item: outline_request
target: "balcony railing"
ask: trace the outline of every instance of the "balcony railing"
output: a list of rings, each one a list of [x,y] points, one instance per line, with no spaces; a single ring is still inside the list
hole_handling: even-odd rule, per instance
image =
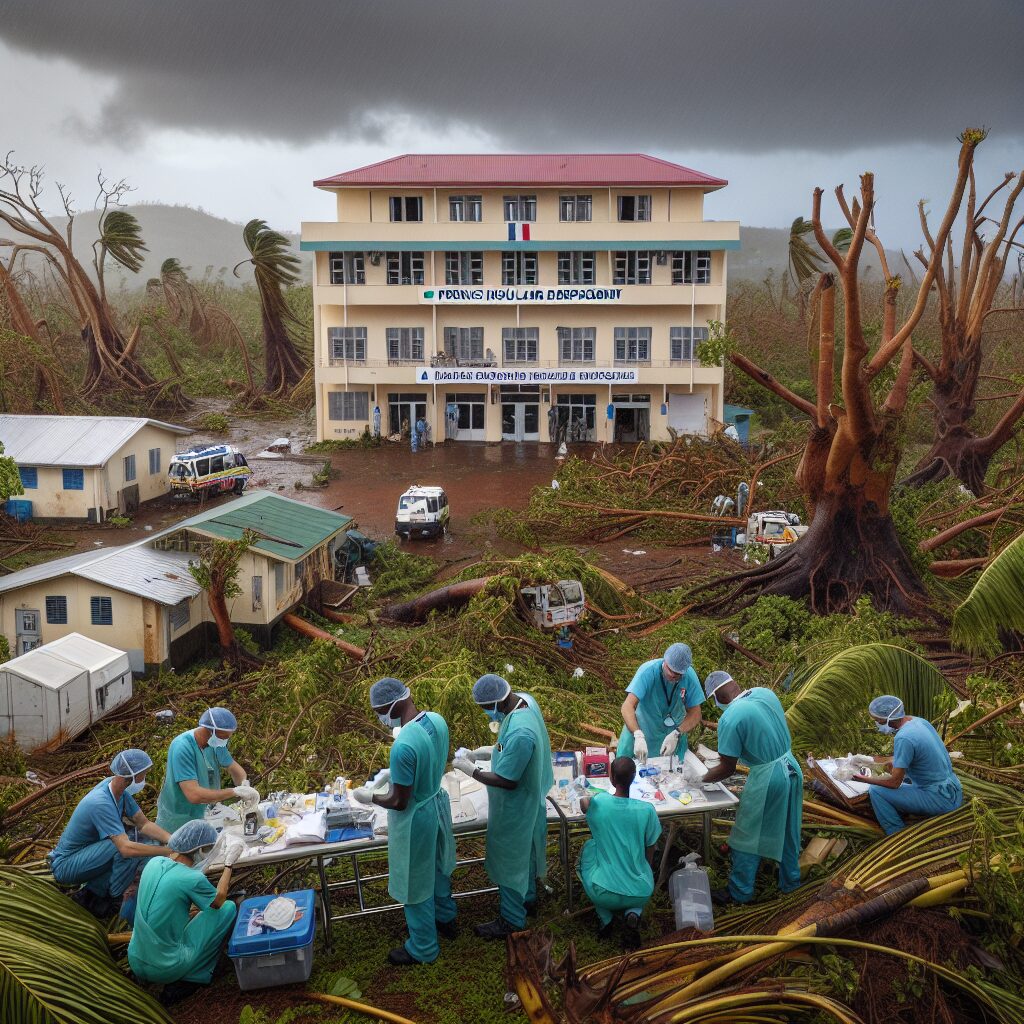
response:
[[[506,368],[511,369],[534,368],[584,368],[598,366],[609,366],[653,368],[675,368],[702,367],[697,358],[689,359],[610,360],[600,357],[585,362],[554,359],[543,359],[518,361],[493,359],[453,362],[440,360],[439,356],[429,356],[421,359],[374,359],[358,360],[329,359],[321,365],[340,368],[346,366],[355,369],[420,366],[424,365],[472,368]]]

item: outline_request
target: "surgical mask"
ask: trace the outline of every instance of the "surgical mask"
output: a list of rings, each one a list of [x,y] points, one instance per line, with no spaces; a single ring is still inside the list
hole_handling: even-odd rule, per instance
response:
[[[390,729],[401,726],[403,721],[398,717],[393,717],[392,713],[395,707],[398,702],[396,701],[389,707],[387,712],[383,713],[377,712],[377,717],[383,726]]]
[[[208,742],[210,746],[214,748],[226,748],[228,745],[228,739],[219,737],[214,733],[212,733]]]
[[[889,725],[887,721],[885,724],[875,722],[877,731],[883,734],[893,734],[897,731],[893,726]]]
[[[126,795],[133,796],[140,792],[144,788],[146,784],[145,780],[141,780],[143,781],[130,783],[125,789]]]
[[[485,713],[492,722],[500,723],[506,718],[506,713],[497,710],[497,704],[492,708],[485,708]]]
[[[212,853],[213,847],[211,846],[194,851],[192,855],[193,861],[192,867],[201,871]]]

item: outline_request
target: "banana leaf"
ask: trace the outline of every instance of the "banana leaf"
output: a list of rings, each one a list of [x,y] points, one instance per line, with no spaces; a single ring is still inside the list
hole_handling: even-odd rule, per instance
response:
[[[908,713],[929,719],[937,718],[944,710],[942,698],[952,693],[938,669],[914,653],[888,644],[873,643],[853,647],[834,656],[814,670],[800,688],[786,712],[794,752],[801,755],[810,752],[820,755],[856,750],[860,737],[871,724],[867,709],[872,698],[884,694],[892,694],[902,699]]]
[[[1004,630],[1024,631],[1024,602],[1021,598],[1024,587],[1024,533],[999,553],[987,566],[953,616],[951,638],[954,645],[974,653],[994,654],[1000,650],[999,631]]]

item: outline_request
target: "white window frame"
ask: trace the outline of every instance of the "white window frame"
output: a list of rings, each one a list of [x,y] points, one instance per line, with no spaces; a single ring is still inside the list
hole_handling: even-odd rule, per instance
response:
[[[449,219],[453,222],[482,222],[482,195],[464,194],[466,195],[449,195]]]
[[[614,332],[614,360],[616,364],[649,364],[651,359],[651,341],[652,329],[648,327],[615,327]]]
[[[618,222],[650,222],[653,203],[651,194],[630,194],[617,196]],[[624,216],[626,205],[625,201],[631,201],[631,216]]]
[[[422,362],[424,358],[424,329],[420,327],[388,327],[386,331],[387,348],[389,364],[399,363]]]
[[[328,391],[328,419],[337,422],[366,422],[369,418],[369,391]]]
[[[446,285],[483,285],[483,251],[466,251],[452,250],[445,253],[445,265]]]
[[[651,268],[652,254],[651,250],[622,250],[613,252],[613,284],[620,285],[650,285],[652,280]]]
[[[559,216],[561,222],[590,222],[592,218],[593,199],[592,194],[561,194],[559,198]]]
[[[539,349],[539,327],[511,327],[502,329],[502,348],[504,364],[528,364],[537,362]]]
[[[696,347],[702,342],[707,340],[709,336],[709,329],[705,326],[696,327],[682,326],[670,327],[670,361],[674,363],[689,363],[696,359]]]
[[[389,196],[389,209],[391,222],[423,222],[423,197],[419,195],[413,196]]]
[[[596,251],[585,251],[565,250],[557,252],[557,275],[559,284],[579,284],[592,285],[596,283]]]
[[[338,327],[327,328],[328,340],[328,365],[333,366],[365,362],[367,349],[367,328],[363,326]]]
[[[682,250],[673,252],[672,261],[671,280],[673,284],[690,284],[705,285],[711,283],[711,250]]]
[[[387,279],[387,285],[422,285],[424,281],[424,251],[388,251],[386,255]]]
[[[518,195],[504,195],[503,202],[504,221],[509,222],[536,222],[537,204],[537,194],[520,194]]]
[[[365,254],[361,252],[330,252],[328,263],[329,283],[333,285],[347,284],[352,285],[360,285],[365,284]]]
[[[449,356],[453,356],[460,362],[484,361],[484,330],[483,326],[475,327],[459,327],[449,326],[444,328],[444,350]]]
[[[557,334],[560,365],[594,364],[595,360],[596,344],[596,327],[557,327]]]
[[[538,252],[531,250],[510,250],[502,252],[502,285],[536,285],[538,278]]]

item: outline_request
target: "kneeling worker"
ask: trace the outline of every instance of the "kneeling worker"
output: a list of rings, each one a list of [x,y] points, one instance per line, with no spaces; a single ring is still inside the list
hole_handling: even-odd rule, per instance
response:
[[[900,812],[926,816],[933,816],[954,811],[961,806],[963,798],[961,785],[953,770],[949,754],[936,730],[927,719],[906,715],[903,701],[894,696],[886,695],[873,699],[868,710],[879,732],[895,734],[891,774],[885,777],[859,776],[858,781],[870,784],[869,796],[875,816],[885,832],[890,835],[907,827]]]
[[[486,939],[498,939],[525,927],[527,911],[536,901],[536,879],[546,877],[546,796],[554,782],[550,746],[539,709],[526,696],[513,692],[505,678],[486,673],[473,686],[473,699],[492,720],[500,723],[489,772],[467,759],[456,758],[452,765],[489,788],[485,867],[491,880],[499,889],[500,917],[475,928],[476,934]]]
[[[581,882],[597,913],[601,925],[597,937],[604,939],[610,935],[615,911],[625,911],[624,947],[635,950],[640,944],[639,924],[643,909],[655,889],[652,865],[655,844],[663,830],[652,804],[630,798],[629,791],[637,770],[634,761],[627,757],[617,757],[611,764],[610,773],[614,796],[598,790],[580,801],[593,837],[582,848],[579,871]]]
[[[391,749],[388,780],[392,786],[385,795],[374,795],[368,786],[353,790],[353,797],[363,803],[374,803],[388,810],[389,895],[404,906],[410,940],[388,953],[388,961],[396,966],[433,962],[439,956],[438,932],[450,939],[458,935],[456,906],[451,894],[451,876],[456,861],[450,801],[441,784],[449,754],[449,730],[443,717],[433,712],[418,712],[407,686],[394,678],[383,678],[371,686],[369,697],[371,706],[386,729],[403,726]]]
[[[233,865],[244,850],[242,842],[229,844],[225,856],[225,866],[216,889],[202,871],[204,861],[212,850],[217,838],[216,829],[206,821],[196,820],[187,823],[173,833],[169,841],[170,855],[150,861],[140,879],[135,920],[128,952],[129,964],[136,977],[145,982],[165,984],[160,1000],[165,1006],[180,1001],[211,981],[221,948],[231,929],[237,912],[236,904],[227,898]],[[190,910],[194,906],[200,911],[190,919]]]
[[[167,853],[168,832],[149,821],[133,797],[145,787],[146,774],[154,762],[141,749],[128,749],[116,755],[111,763],[112,778],[106,778],[94,787],[77,805],[55,848],[49,855],[51,870],[56,881],[63,885],[82,884],[81,888],[70,897],[101,920],[107,918],[119,907],[141,864],[140,858],[147,858]],[[137,835],[148,837],[154,843],[143,843],[129,839],[124,822],[126,816],[134,823]]]
[[[704,783],[720,781],[733,774],[740,759],[750,770],[741,795],[729,840],[732,853],[732,866],[727,888],[711,893],[716,903],[725,903],[730,898],[743,904],[752,900],[757,869],[762,857],[779,862],[779,889],[790,893],[801,884],[799,863],[802,813],[802,772],[791,750],[791,737],[780,701],[773,691],[760,686],[743,691],[726,671],[714,671],[705,679],[705,691],[723,711],[718,723],[718,752],[722,763],[703,778]]]

